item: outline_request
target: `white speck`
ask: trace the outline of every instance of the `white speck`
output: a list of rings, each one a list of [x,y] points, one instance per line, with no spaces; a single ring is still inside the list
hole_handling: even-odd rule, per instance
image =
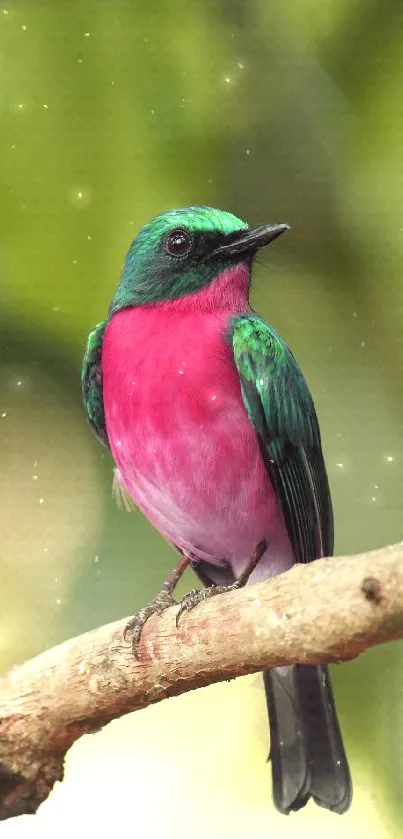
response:
[[[155,114],[155,110],[153,109],[150,110],[151,115],[154,115]]]
[[[244,64],[242,62],[238,62],[237,65],[237,67],[241,70],[245,69],[244,68]]]
[[[181,376],[182,375],[184,374],[184,370],[183,369],[179,369],[178,372]]]
[[[259,607],[261,604],[261,600],[258,598],[257,598],[253,601],[255,606]]]
[[[387,455],[386,458],[387,462],[392,463],[394,461],[394,457],[390,455]]]
[[[364,348],[365,348],[366,344],[366,343],[365,341],[361,341],[361,347]]]
[[[215,394],[211,396],[211,401],[215,401],[217,398],[217,397]]]
[[[38,500],[39,504],[43,504],[44,502],[44,498],[42,497],[41,496]]]
[[[21,110],[24,108],[24,104],[23,103],[19,103],[18,105],[18,109]]]
[[[262,386],[263,386],[264,382],[264,381],[261,377],[259,380],[259,385]]]
[[[341,761],[340,760],[336,760],[336,765],[341,765]]]
[[[376,496],[372,496],[372,500],[374,503],[377,499],[376,498]]]
[[[99,561],[99,555],[96,555],[94,558],[94,563],[98,563]]]
[[[338,468],[344,468],[344,464],[341,462],[339,462],[336,464]]]
[[[83,63],[83,59],[81,58],[79,58],[78,61],[78,63]]]
[[[117,447],[121,447],[122,446],[122,442],[123,441],[119,440],[117,442]]]
[[[37,474],[33,474],[32,477],[33,480],[38,480],[38,476]]]
[[[49,552],[49,548],[47,547],[45,548],[44,549],[44,553],[48,553]]]
[[[71,202],[77,206],[83,207],[88,205],[91,201],[92,197],[91,191],[87,187],[81,186],[77,186],[71,188],[68,193],[69,198]]]
[[[35,460],[33,466],[34,464],[34,468],[36,468],[38,464],[38,462],[39,461]]]
[[[86,32],[85,34],[84,32],[84,37],[86,38],[90,37],[90,32]]]
[[[355,310],[353,313],[353,316],[356,320],[357,318],[357,313]]]
[[[57,312],[61,310],[61,307],[59,306],[53,306],[52,309],[53,312]]]
[[[92,239],[91,235],[87,235],[87,240],[91,241],[91,237]]]
[[[23,31],[27,31],[27,27],[26,25],[22,25],[21,28]]]
[[[75,258],[73,261],[72,259],[72,264],[75,265],[77,265],[77,261]]]
[[[58,583],[58,579],[56,576],[54,579],[55,584],[56,583]]]
[[[250,155],[250,149],[246,149],[246,155]]]
[[[231,78],[228,76],[226,76],[224,77],[224,81],[226,84],[230,84],[231,82]]]
[[[46,110],[50,109],[49,108],[49,105],[47,104],[43,104],[43,108]]]
[[[3,9],[3,15],[8,15],[9,13],[7,9]]]
[[[136,381],[134,380],[133,379],[131,383],[133,387],[134,386],[136,385]]]
[[[57,605],[60,605],[61,601],[60,599],[57,599],[56,602]]]
[[[3,411],[5,412],[2,412],[1,417],[4,418],[7,416],[7,412]]]
[[[376,484],[375,483],[374,487],[377,491],[379,488],[380,487]]]
[[[11,147],[12,150],[15,150],[16,149],[16,145],[14,144],[12,144]]]
[[[20,378],[16,383],[17,387],[21,387],[22,385],[22,381]]]

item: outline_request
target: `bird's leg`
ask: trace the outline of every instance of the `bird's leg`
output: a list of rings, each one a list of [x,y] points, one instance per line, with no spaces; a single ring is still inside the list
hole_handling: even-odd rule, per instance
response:
[[[124,639],[126,640],[129,633],[131,633],[131,643],[134,656],[138,658],[137,651],[137,647],[144,624],[152,614],[160,614],[166,609],[173,605],[178,605],[172,596],[176,585],[193,558],[190,555],[183,553],[179,562],[175,569],[171,573],[154,599],[131,618],[126,625],[124,631]]]
[[[207,587],[200,590],[193,590],[184,595],[180,603],[180,607],[176,616],[176,626],[179,626],[179,620],[182,614],[193,609],[197,604],[210,597],[219,594],[235,590],[244,587],[248,581],[250,576],[256,567],[267,547],[267,540],[262,540],[257,546],[244,570],[235,582],[227,586],[223,585],[213,586]]]

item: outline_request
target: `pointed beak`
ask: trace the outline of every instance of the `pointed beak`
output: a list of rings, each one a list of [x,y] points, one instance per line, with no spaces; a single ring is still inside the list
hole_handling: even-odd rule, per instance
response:
[[[267,224],[253,230],[240,231],[228,237],[228,241],[219,247],[214,251],[214,255],[232,256],[233,255],[252,255],[258,250],[268,245],[291,228],[286,224]]]

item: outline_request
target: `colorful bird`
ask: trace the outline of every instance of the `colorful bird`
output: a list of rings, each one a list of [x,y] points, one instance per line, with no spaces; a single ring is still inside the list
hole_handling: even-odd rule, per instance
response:
[[[245,583],[265,580],[286,571],[296,562],[304,563],[333,553],[333,514],[318,422],[312,397],[297,362],[282,338],[249,307],[251,271],[256,253],[288,229],[283,223],[252,228],[231,213],[207,207],[190,207],[161,214],[144,227],[130,247],[119,284],[106,318],[89,335],[82,370],[83,398],[89,421],[97,437],[110,448],[116,465],[114,486],[123,503],[136,505],[181,554],[180,562],[154,600],[129,622],[135,654],[143,624],[151,614],[172,604],[174,586],[189,564],[207,588],[185,595],[179,612],[192,608],[204,597]],[[328,667],[299,665],[272,669],[263,674],[269,714],[274,804],[282,814],[299,809],[312,797],[317,804],[340,814],[347,810],[351,801],[351,779],[338,722]]]

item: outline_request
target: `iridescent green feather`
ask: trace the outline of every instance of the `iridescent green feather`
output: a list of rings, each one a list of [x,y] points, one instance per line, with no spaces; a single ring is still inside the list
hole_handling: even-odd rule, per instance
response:
[[[84,405],[89,423],[99,441],[108,446],[109,444],[106,430],[103,399],[102,380],[102,343],[107,321],[102,321],[91,331],[88,337],[81,371],[82,391]]]
[[[278,496],[296,559],[303,562],[309,561],[321,555],[330,555],[333,550],[333,516],[327,477],[322,453],[319,427],[312,398],[299,366],[286,344],[274,330],[256,315],[252,314],[233,319],[231,323],[231,335],[235,361],[240,375],[242,394],[248,415],[257,432],[265,464]]]

